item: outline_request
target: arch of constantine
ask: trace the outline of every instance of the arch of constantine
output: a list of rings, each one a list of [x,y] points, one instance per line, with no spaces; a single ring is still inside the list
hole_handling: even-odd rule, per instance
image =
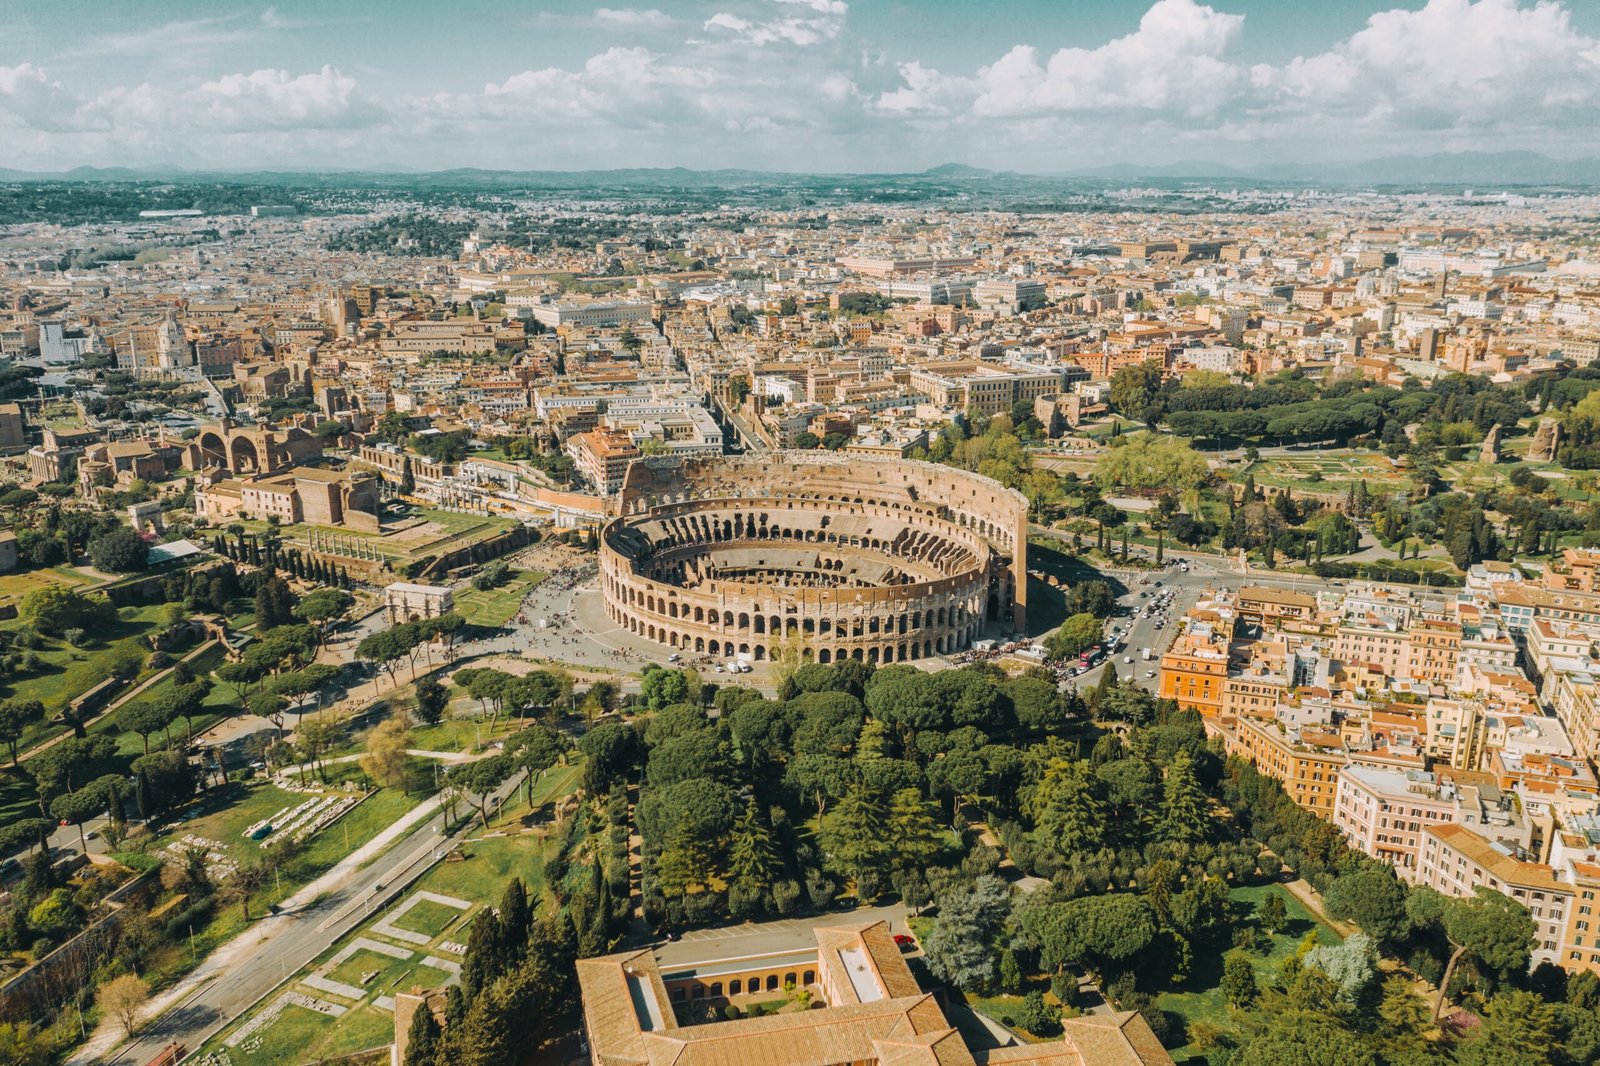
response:
[[[792,644],[807,658],[824,664],[849,658],[878,663],[904,662],[966,649],[990,621],[1021,631],[1025,626],[1028,505],[1023,496],[986,477],[949,467],[900,459],[807,451],[704,458],[652,457],[631,463],[618,498],[619,513],[601,534],[601,583],[607,615],[627,630],[685,653],[767,660]]]

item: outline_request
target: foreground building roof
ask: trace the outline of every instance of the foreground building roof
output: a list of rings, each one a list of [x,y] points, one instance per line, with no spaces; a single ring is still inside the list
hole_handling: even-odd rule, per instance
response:
[[[973,1052],[963,1041],[932,994],[922,992],[883,921],[868,924],[817,929],[816,985],[827,1005],[794,1012],[687,1026],[678,1024],[669,988],[650,949],[580,960],[577,965],[592,1061],[597,1066],[835,1066],[842,1063],[911,1066],[1151,1066],[1173,1062],[1137,1012],[1065,1020],[1063,1040]],[[752,969],[762,968],[760,958],[750,959]],[[718,960],[719,972],[725,972],[729,960]]]

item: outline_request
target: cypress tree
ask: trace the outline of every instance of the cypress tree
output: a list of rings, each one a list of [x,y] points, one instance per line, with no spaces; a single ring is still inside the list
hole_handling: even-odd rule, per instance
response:
[[[499,909],[499,921],[501,929],[501,940],[505,946],[507,958],[520,959],[525,953],[529,936],[531,916],[526,891],[522,879],[514,878],[507,886],[502,896]]]
[[[469,931],[467,950],[462,964],[461,981],[464,994],[470,999],[475,998],[499,977],[505,969],[503,929],[493,909],[485,908],[475,918]]]
[[[467,1011],[467,1005],[466,998],[459,985],[450,985],[446,990],[445,1024],[447,1028],[455,1029],[461,1025],[465,1018]]]
[[[1207,838],[1209,830],[1209,811],[1205,796],[1193,771],[1191,759],[1187,751],[1179,749],[1174,754],[1163,782],[1163,800],[1156,831],[1163,840],[1186,843],[1199,843]]]
[[[441,1030],[429,1005],[425,1001],[416,1011],[409,1029],[404,1066],[435,1066],[441,1034]]]

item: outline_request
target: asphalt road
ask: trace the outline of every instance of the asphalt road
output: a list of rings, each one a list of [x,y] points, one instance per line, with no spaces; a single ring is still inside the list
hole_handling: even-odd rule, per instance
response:
[[[182,1043],[191,1053],[334,943],[398,897],[433,866],[453,844],[466,836],[477,825],[470,820],[453,835],[445,836],[443,813],[427,820],[355,875],[345,886],[294,912],[287,911],[258,921],[274,923],[269,938],[252,953],[163,1014],[118,1051],[100,1060],[106,1066],[142,1066],[173,1042]],[[498,791],[501,798],[510,794],[522,780],[519,774]]]

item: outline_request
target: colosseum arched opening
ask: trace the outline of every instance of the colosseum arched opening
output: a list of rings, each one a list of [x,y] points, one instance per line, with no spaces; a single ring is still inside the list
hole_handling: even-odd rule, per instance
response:
[[[965,649],[991,624],[1008,633],[1024,629],[1026,580],[1027,500],[990,479],[953,468],[912,461],[814,452],[786,452],[715,458],[651,457],[631,464],[619,497],[619,515],[607,524],[601,536],[601,587],[608,616],[629,631],[670,647],[760,661],[777,658],[792,647],[802,657],[826,664],[848,659],[878,663],[913,661]]]

